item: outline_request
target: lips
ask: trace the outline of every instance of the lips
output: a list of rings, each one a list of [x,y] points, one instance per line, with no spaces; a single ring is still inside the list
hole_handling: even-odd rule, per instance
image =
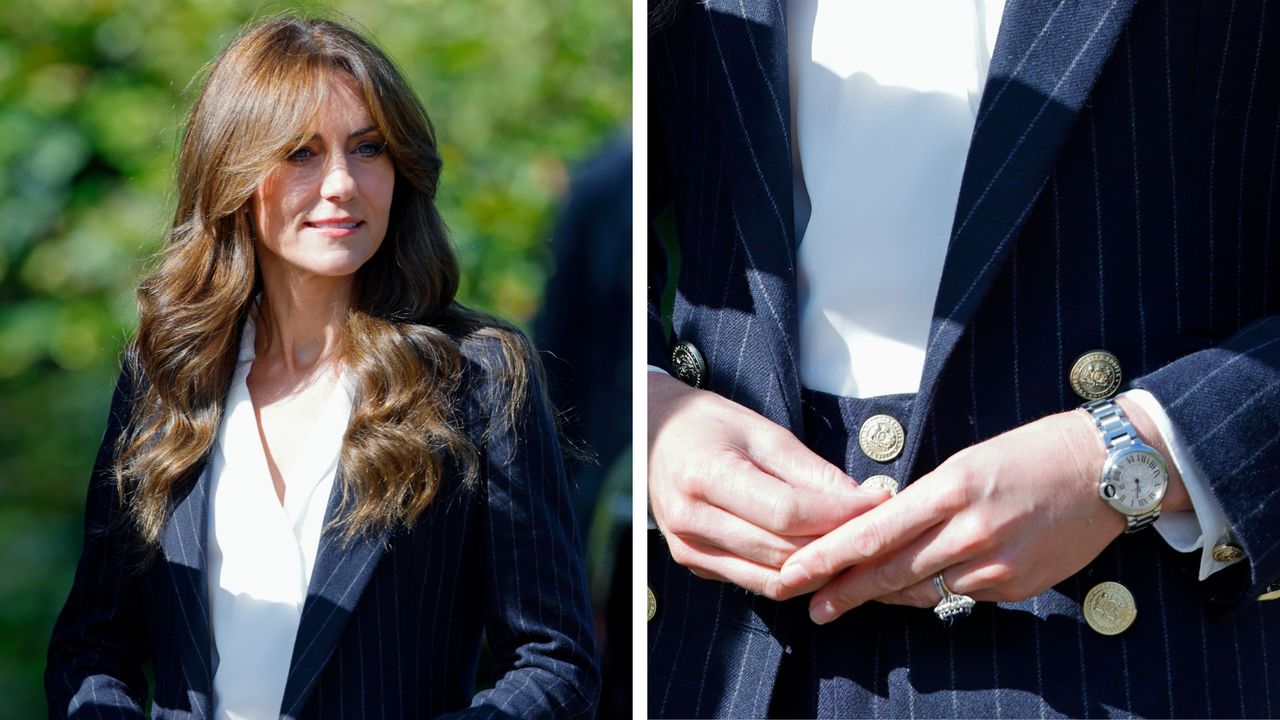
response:
[[[342,219],[329,219],[305,222],[305,227],[321,235],[331,238],[342,238],[353,234],[364,225],[363,221],[352,218],[344,218]]]

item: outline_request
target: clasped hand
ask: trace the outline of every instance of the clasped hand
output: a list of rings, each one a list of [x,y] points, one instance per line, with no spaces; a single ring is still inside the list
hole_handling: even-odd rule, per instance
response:
[[[651,510],[675,560],[701,577],[730,582],[777,601],[813,592],[809,605],[812,620],[823,624],[870,600],[930,608],[940,600],[930,578],[941,571],[952,590],[980,601],[1015,601],[1030,597],[1080,571],[1126,528],[1124,518],[1100,501],[1096,487],[1105,454],[1088,417],[1077,410],[1047,416],[960,451],[894,496],[865,489],[771,421],[713,393],[692,389],[665,375],[650,374],[649,487]],[[1174,470],[1164,504],[1167,513],[1189,504]],[[1139,409],[1125,405],[1140,433],[1150,423]]]

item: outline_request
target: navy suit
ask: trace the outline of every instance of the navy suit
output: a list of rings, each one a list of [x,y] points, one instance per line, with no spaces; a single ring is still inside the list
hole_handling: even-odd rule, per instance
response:
[[[482,359],[499,362],[496,347],[480,350],[463,348],[468,365],[464,411],[468,433],[481,451],[480,484],[475,490],[462,487],[456,467],[447,471],[439,495],[411,529],[380,536],[366,534],[347,546],[327,527],[340,502],[340,474],[335,485],[294,647],[281,709],[281,718],[428,717],[452,712],[461,717],[591,717],[598,689],[590,615],[580,552],[574,531],[567,485],[553,423],[536,381],[516,426],[486,435],[485,428],[502,413],[504,399],[478,368]],[[114,396],[107,430],[92,476],[87,504],[85,546],[70,595],[54,629],[45,678],[51,717],[142,718],[148,692],[142,664],[149,658],[154,666],[153,716],[168,718],[201,718],[210,716],[212,677],[206,561],[206,520],[210,481],[207,463],[195,468],[165,527],[159,552],[146,561],[120,520],[112,473],[115,443],[130,414],[135,394],[130,372],[124,373]],[[502,673],[495,687],[472,696],[482,631]]]
[[[650,299],[650,362],[664,366],[672,340],[693,342],[707,359],[707,387],[785,426],[857,479],[875,469],[909,483],[959,450],[1017,426],[1079,404],[1066,379],[1074,358],[1099,347],[1120,359],[1124,388],[1146,388],[1163,404],[1237,533],[1248,560],[1198,582],[1199,553],[1175,553],[1151,530],[1122,536],[1077,575],[1022,603],[984,603],[948,632],[928,610],[868,604],[821,628],[808,622],[806,597],[779,604],[724,584],[701,580],[673,562],[659,534],[651,532],[649,579],[660,609],[649,625],[649,711],[656,716],[760,716],[780,707],[821,716],[1273,716],[1280,711],[1280,603],[1255,599],[1280,576],[1280,221],[1275,180],[1280,139],[1280,5],[1260,0],[1010,0],[1005,11],[965,168],[917,395],[849,402],[802,390],[798,373],[797,290],[785,15],[781,0],[714,0],[685,4],[650,37],[652,200],[659,215],[670,211],[680,260],[669,341]],[[1118,580],[1132,591],[1139,611],[1134,626],[1116,637],[1097,635],[1082,621],[1081,601],[1093,584]],[[900,458],[880,468],[857,453],[855,412],[873,412],[878,405],[902,411],[907,443]],[[829,426],[843,414],[855,429],[852,440]],[[654,297],[666,279],[661,263],[650,271]]]

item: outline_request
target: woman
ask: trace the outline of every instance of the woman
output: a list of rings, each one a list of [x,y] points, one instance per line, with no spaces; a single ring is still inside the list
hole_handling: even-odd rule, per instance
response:
[[[597,685],[586,593],[554,426],[538,380],[538,363],[520,334],[455,303],[458,267],[434,201],[441,165],[431,125],[416,97],[387,57],[368,41],[335,22],[282,16],[244,32],[216,60],[188,119],[178,165],[178,208],[160,263],[139,289],[140,325],[130,346],[89,490],[84,554],[51,642],[46,680],[51,715],[142,716],[148,693],[142,663],[154,663],[153,714],[158,717],[424,717],[453,711],[487,717],[591,716]],[[482,631],[500,669],[496,686],[471,697]]]

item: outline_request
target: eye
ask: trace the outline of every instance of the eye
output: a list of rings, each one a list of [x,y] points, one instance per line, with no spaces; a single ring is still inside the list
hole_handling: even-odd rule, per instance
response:
[[[368,159],[376,158],[384,152],[386,145],[385,141],[367,141],[362,143],[355,148],[354,153],[359,156]]]
[[[287,156],[288,160],[295,163],[301,163],[314,157],[315,153],[308,148],[303,147],[296,150]]]

